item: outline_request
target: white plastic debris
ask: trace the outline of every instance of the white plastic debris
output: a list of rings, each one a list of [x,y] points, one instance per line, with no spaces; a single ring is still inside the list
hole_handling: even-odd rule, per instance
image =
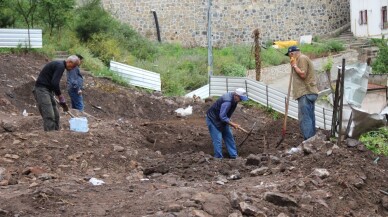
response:
[[[101,185],[105,183],[104,181],[94,178],[91,178],[89,181],[91,184],[96,186],[97,185]]]
[[[25,108],[22,114],[22,115],[26,117],[27,115],[28,117],[28,114]]]
[[[298,153],[302,150],[301,149],[300,147],[294,147],[292,148],[286,153],[291,154]]]
[[[174,111],[180,116],[187,116],[192,114],[192,106],[188,106],[188,107],[184,109],[185,108],[179,108],[176,110]]]

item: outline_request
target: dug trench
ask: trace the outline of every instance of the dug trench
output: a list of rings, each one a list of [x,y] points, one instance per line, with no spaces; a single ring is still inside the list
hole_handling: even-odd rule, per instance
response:
[[[166,97],[159,93],[152,93],[131,87],[118,86],[107,78],[95,77],[83,70],[86,87],[84,93],[85,110],[89,115],[89,133],[73,132],[69,130],[69,116],[61,112],[61,131],[43,132],[42,121],[31,93],[34,84],[33,79],[48,60],[44,57],[34,54],[0,54],[0,125],[0,216],[183,216],[369,216],[387,216],[388,196],[384,194],[388,189],[387,158],[373,154],[361,144],[351,147],[344,144],[339,147],[327,140],[326,132],[320,130],[310,151],[290,153],[291,148],[299,147],[302,141],[297,122],[289,118],[286,137],[283,143],[276,149],[276,143],[281,134],[282,121],[257,108],[239,105],[232,119],[248,130],[257,121],[255,128],[242,147],[238,147],[239,159],[229,159],[217,160],[212,157],[213,150],[205,121],[205,113],[212,103],[180,97]],[[178,117],[174,110],[193,106],[193,114],[185,117]],[[240,144],[247,135],[243,132],[234,129],[236,143]],[[106,182],[96,187],[89,182],[92,177]],[[65,90],[65,75],[62,80],[62,89]],[[21,115],[25,109],[28,116]],[[74,115],[82,115],[73,110]]]

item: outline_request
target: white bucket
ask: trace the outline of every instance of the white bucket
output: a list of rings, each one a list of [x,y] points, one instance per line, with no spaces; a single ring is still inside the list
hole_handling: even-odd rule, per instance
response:
[[[78,132],[88,132],[89,128],[88,127],[88,122],[86,117],[78,117],[76,118],[72,118],[69,120],[70,126],[70,130]]]

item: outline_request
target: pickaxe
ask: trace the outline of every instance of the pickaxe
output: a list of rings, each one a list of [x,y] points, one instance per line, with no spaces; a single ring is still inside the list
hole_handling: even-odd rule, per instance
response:
[[[240,143],[239,147],[241,147],[248,138],[252,133],[254,128],[256,124],[256,122],[254,122],[254,124],[252,126],[251,130],[249,131],[246,130],[241,127],[237,128],[239,129],[246,133],[247,133],[247,135],[244,140]]]

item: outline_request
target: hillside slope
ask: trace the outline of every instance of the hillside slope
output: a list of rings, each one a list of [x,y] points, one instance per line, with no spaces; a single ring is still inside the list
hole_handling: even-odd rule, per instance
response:
[[[361,144],[355,147],[336,147],[326,139],[322,131],[313,143],[316,148],[310,154],[298,153],[288,154],[290,148],[299,146],[302,141],[296,121],[290,120],[286,139],[279,148],[275,148],[277,139],[280,135],[282,120],[274,120],[261,110],[239,106],[232,119],[248,129],[257,121],[254,132],[239,150],[240,158],[219,160],[212,158],[212,145],[203,116],[211,103],[147,93],[138,89],[121,87],[104,78],[96,78],[85,72],[85,111],[92,116],[88,117],[90,131],[86,134],[69,131],[69,116],[61,112],[61,131],[43,132],[41,119],[31,92],[34,82],[31,76],[36,77],[47,60],[43,57],[32,54],[20,55],[0,53],[0,216],[183,216],[380,216],[388,216],[388,196],[380,191],[388,191],[387,157],[378,158]],[[177,117],[174,110],[193,105],[193,115],[186,117]],[[239,131],[234,131],[237,145],[247,136]],[[95,187],[88,181],[92,178],[103,180],[105,184]],[[21,114],[25,110],[30,114],[26,117]],[[62,80],[64,86],[65,75]]]

